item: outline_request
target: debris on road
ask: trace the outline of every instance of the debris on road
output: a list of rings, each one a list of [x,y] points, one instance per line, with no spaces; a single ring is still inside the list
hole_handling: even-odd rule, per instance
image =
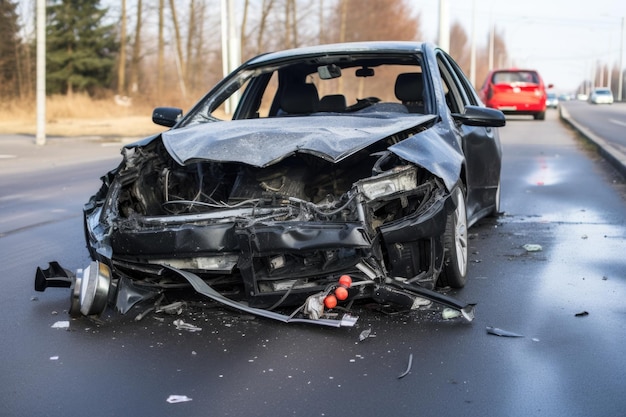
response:
[[[70,323],[69,321],[57,321],[51,326],[52,328],[61,329],[69,329]]]
[[[176,319],[178,320],[174,320],[173,324],[175,325],[177,330],[185,330],[191,332],[195,332],[200,331],[203,329],[201,328],[196,326],[185,322],[181,319]]]
[[[408,364],[407,368],[403,373],[398,376],[398,379],[400,379],[404,377],[409,374],[412,366],[413,354],[412,356],[412,352],[409,356]]]
[[[523,335],[512,332],[498,328],[487,326],[486,329],[488,334],[490,334],[503,337],[524,337]]]
[[[449,320],[461,316],[461,312],[458,310],[453,309],[449,308],[444,308],[442,312],[442,318],[445,320]]]
[[[189,397],[185,395],[170,395],[167,399],[166,401],[171,404],[185,402],[192,401],[192,398]]]
[[[586,311],[581,311],[583,312],[576,313],[575,316],[578,317],[583,317],[588,315],[590,314]]]
[[[361,342],[371,337],[376,337],[376,335],[375,334],[371,334],[372,331],[371,328],[368,328],[360,333],[359,337],[359,341]]]
[[[538,252],[543,250],[542,246],[538,244],[526,244],[522,247],[528,252]]]

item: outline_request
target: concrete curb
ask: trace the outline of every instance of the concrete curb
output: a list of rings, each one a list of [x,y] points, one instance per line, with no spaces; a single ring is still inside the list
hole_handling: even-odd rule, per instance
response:
[[[588,129],[580,124],[570,117],[569,112],[563,106],[559,106],[559,116],[561,120],[576,130],[582,136],[596,147],[600,155],[604,158],[626,179],[626,155],[625,155],[602,138],[596,135]]]

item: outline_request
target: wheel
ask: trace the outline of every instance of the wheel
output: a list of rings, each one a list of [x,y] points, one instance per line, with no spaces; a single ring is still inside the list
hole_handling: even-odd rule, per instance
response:
[[[541,112],[534,114],[534,119],[537,120],[545,120],[545,111],[543,112]]]
[[[463,187],[458,186],[453,192],[452,197],[456,204],[456,208],[448,217],[445,232],[443,238],[445,254],[443,268],[438,280],[438,286],[443,287],[461,288],[465,285],[468,263],[468,238],[465,196]]]

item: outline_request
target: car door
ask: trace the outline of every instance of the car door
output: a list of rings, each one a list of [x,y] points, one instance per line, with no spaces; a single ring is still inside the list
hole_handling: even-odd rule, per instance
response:
[[[455,126],[461,138],[462,146],[466,160],[466,191],[468,224],[471,224],[485,215],[498,210],[499,204],[499,192],[501,161],[501,150],[497,128],[490,127],[471,126],[456,124]],[[446,103],[451,113],[463,113],[466,105],[481,105],[475,91],[455,61],[441,50],[436,58],[446,93]]]

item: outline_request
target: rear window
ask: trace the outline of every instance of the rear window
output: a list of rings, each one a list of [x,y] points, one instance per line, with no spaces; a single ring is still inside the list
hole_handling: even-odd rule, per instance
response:
[[[492,80],[494,84],[526,83],[530,83],[539,84],[539,79],[537,73],[532,71],[503,71],[501,72],[496,72],[493,76]]]

